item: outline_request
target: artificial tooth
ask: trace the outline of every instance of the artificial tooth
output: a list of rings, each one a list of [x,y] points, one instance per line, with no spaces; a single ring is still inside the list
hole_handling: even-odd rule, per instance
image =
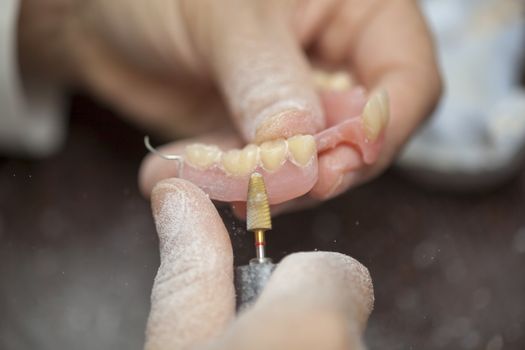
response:
[[[319,70],[315,70],[313,76],[314,84],[319,88],[324,90],[337,91],[342,91],[350,89],[352,85],[352,82],[348,73],[342,71],[334,73],[329,73]]]
[[[223,154],[222,159],[222,163],[223,167],[227,173],[237,176],[242,176],[247,175],[254,171],[257,165],[258,157],[258,147],[252,144],[247,146],[241,150],[234,149],[227,152]]]
[[[327,89],[329,85],[329,74],[324,71],[319,70],[315,70],[313,73],[313,81],[316,87],[320,88],[321,89]]]
[[[265,142],[260,145],[260,156],[262,164],[265,169],[269,171],[274,171],[278,169],[282,165],[285,160],[287,148],[286,142],[282,138],[277,140],[269,141]]]
[[[370,98],[365,107],[363,113],[363,119],[366,135],[371,141],[375,141],[381,132],[387,125],[389,117],[389,103],[387,91],[382,89],[376,93]]]
[[[348,73],[342,72],[339,72],[332,74],[329,81],[329,86],[331,90],[336,91],[341,91],[348,90],[352,87],[352,82]]]
[[[210,167],[219,161],[221,155],[221,151],[218,147],[213,145],[197,144],[191,144],[186,147],[185,151],[185,155],[186,161],[197,168],[206,169]]]
[[[293,159],[296,163],[302,166],[306,166],[313,158],[317,151],[314,137],[311,135],[299,135],[292,137],[287,140],[289,149]]]

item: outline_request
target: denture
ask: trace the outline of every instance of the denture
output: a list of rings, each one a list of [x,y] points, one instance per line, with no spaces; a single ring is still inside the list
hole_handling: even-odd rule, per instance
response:
[[[363,88],[359,94],[348,88],[348,83],[338,76],[333,82],[336,86],[323,99],[329,102],[324,104],[329,127],[316,135],[298,135],[285,139],[279,139],[265,142],[259,145],[249,144],[241,149],[222,150],[215,145],[203,144],[190,144],[178,155],[179,161],[177,176],[190,181],[207,193],[211,199],[228,202],[246,201],[248,183],[251,174],[256,171],[264,176],[270,204],[277,204],[303,195],[312,189],[318,178],[318,157],[324,152],[343,144],[349,145],[358,151],[364,164],[372,164],[378,159],[389,116],[388,96],[383,90],[375,93],[367,100]],[[324,87],[330,86],[331,80],[322,76]],[[349,110],[353,110],[354,115],[345,115]],[[348,103],[354,104],[349,108]],[[342,85],[346,90],[341,89]]]
[[[263,175],[272,204],[279,203],[302,195],[312,188],[317,178],[317,150],[314,137],[310,135],[297,135],[286,140],[282,139],[265,142],[260,145],[250,144],[243,148],[223,151],[212,145],[194,144],[187,146],[183,156],[184,161],[180,165],[178,177],[191,181],[207,193],[213,199],[223,201],[246,201],[247,189],[250,175],[256,171]]]

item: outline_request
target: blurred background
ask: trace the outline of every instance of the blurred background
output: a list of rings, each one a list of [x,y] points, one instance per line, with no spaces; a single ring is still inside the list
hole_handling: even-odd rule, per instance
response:
[[[523,106],[523,14],[515,5],[519,1],[427,0],[423,5],[441,48],[440,57],[448,90],[435,116],[412,141],[397,166],[378,179],[314,209],[275,218],[275,227],[269,235],[269,253],[276,261],[289,253],[304,250],[330,250],[350,254],[369,268],[374,282],[376,301],[366,336],[370,349],[525,349],[525,176],[523,153],[525,128]],[[71,119],[67,142],[61,153],[41,161],[0,157],[0,349],[141,349],[151,287],[159,261],[156,236],[148,202],[137,193],[137,169],[146,152],[142,143],[143,133],[123,122],[115,113],[81,95],[73,95],[69,112]],[[231,234],[237,264],[245,264],[252,256],[252,237],[226,208],[220,211]]]

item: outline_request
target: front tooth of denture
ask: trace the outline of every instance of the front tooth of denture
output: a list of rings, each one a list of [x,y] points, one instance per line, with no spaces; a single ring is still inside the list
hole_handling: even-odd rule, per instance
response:
[[[380,90],[371,97],[367,103],[363,111],[363,119],[366,135],[371,141],[375,141],[381,132],[387,125],[389,117],[389,102],[387,92],[384,90]]]
[[[240,150],[235,149],[227,152],[222,155],[221,163],[225,171],[230,174],[236,176],[242,176],[247,175],[253,172],[257,166],[258,158],[258,146],[251,144]]]
[[[274,171],[278,169],[284,162],[286,157],[287,147],[285,140],[281,139],[270,141],[265,142],[260,145],[260,156],[262,164],[265,170]]]
[[[314,137],[311,135],[297,135],[292,137],[287,140],[289,152],[291,153],[292,159],[295,163],[299,165],[304,166],[308,165],[315,155],[317,151]]]
[[[185,158],[188,163],[194,167],[202,169],[206,169],[210,167],[219,161],[221,156],[221,151],[218,147],[213,145],[197,144],[191,144],[186,147],[185,152]]]

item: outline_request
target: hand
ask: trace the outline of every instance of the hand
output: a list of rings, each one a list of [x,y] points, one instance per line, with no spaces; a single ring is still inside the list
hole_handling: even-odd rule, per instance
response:
[[[20,24],[20,52],[23,70],[45,72],[63,69],[60,75],[70,82],[85,87],[144,126],[172,136],[176,133],[199,135],[194,141],[214,139],[219,145],[240,145],[299,134],[313,134],[326,127],[326,115],[311,79],[311,61],[322,67],[344,69],[369,91],[386,89],[390,97],[391,116],[381,157],[374,165],[355,166],[356,151],[344,144],[319,156],[319,181],[310,194],[315,199],[327,199],[374,177],[390,164],[406,140],[433,108],[440,93],[441,85],[431,39],[416,2],[412,0],[328,0],[322,1],[284,0],[153,0],[146,3],[139,0],[23,0]],[[164,162],[150,163],[141,184],[144,193],[149,194],[161,173],[170,178],[171,164]],[[229,132],[210,132],[226,128]],[[48,37],[54,35],[51,45]]]
[[[151,311],[147,326],[145,349],[329,349],[362,349],[361,337],[373,304],[373,294],[371,280],[366,268],[350,257],[337,253],[322,252],[293,254],[285,258],[277,267],[256,304],[235,318],[235,298],[233,282],[233,256],[228,234],[212,203],[202,191],[190,183],[179,179],[171,179],[160,182],[152,192],[153,211],[159,236],[161,264],[155,279],[151,300]]]

